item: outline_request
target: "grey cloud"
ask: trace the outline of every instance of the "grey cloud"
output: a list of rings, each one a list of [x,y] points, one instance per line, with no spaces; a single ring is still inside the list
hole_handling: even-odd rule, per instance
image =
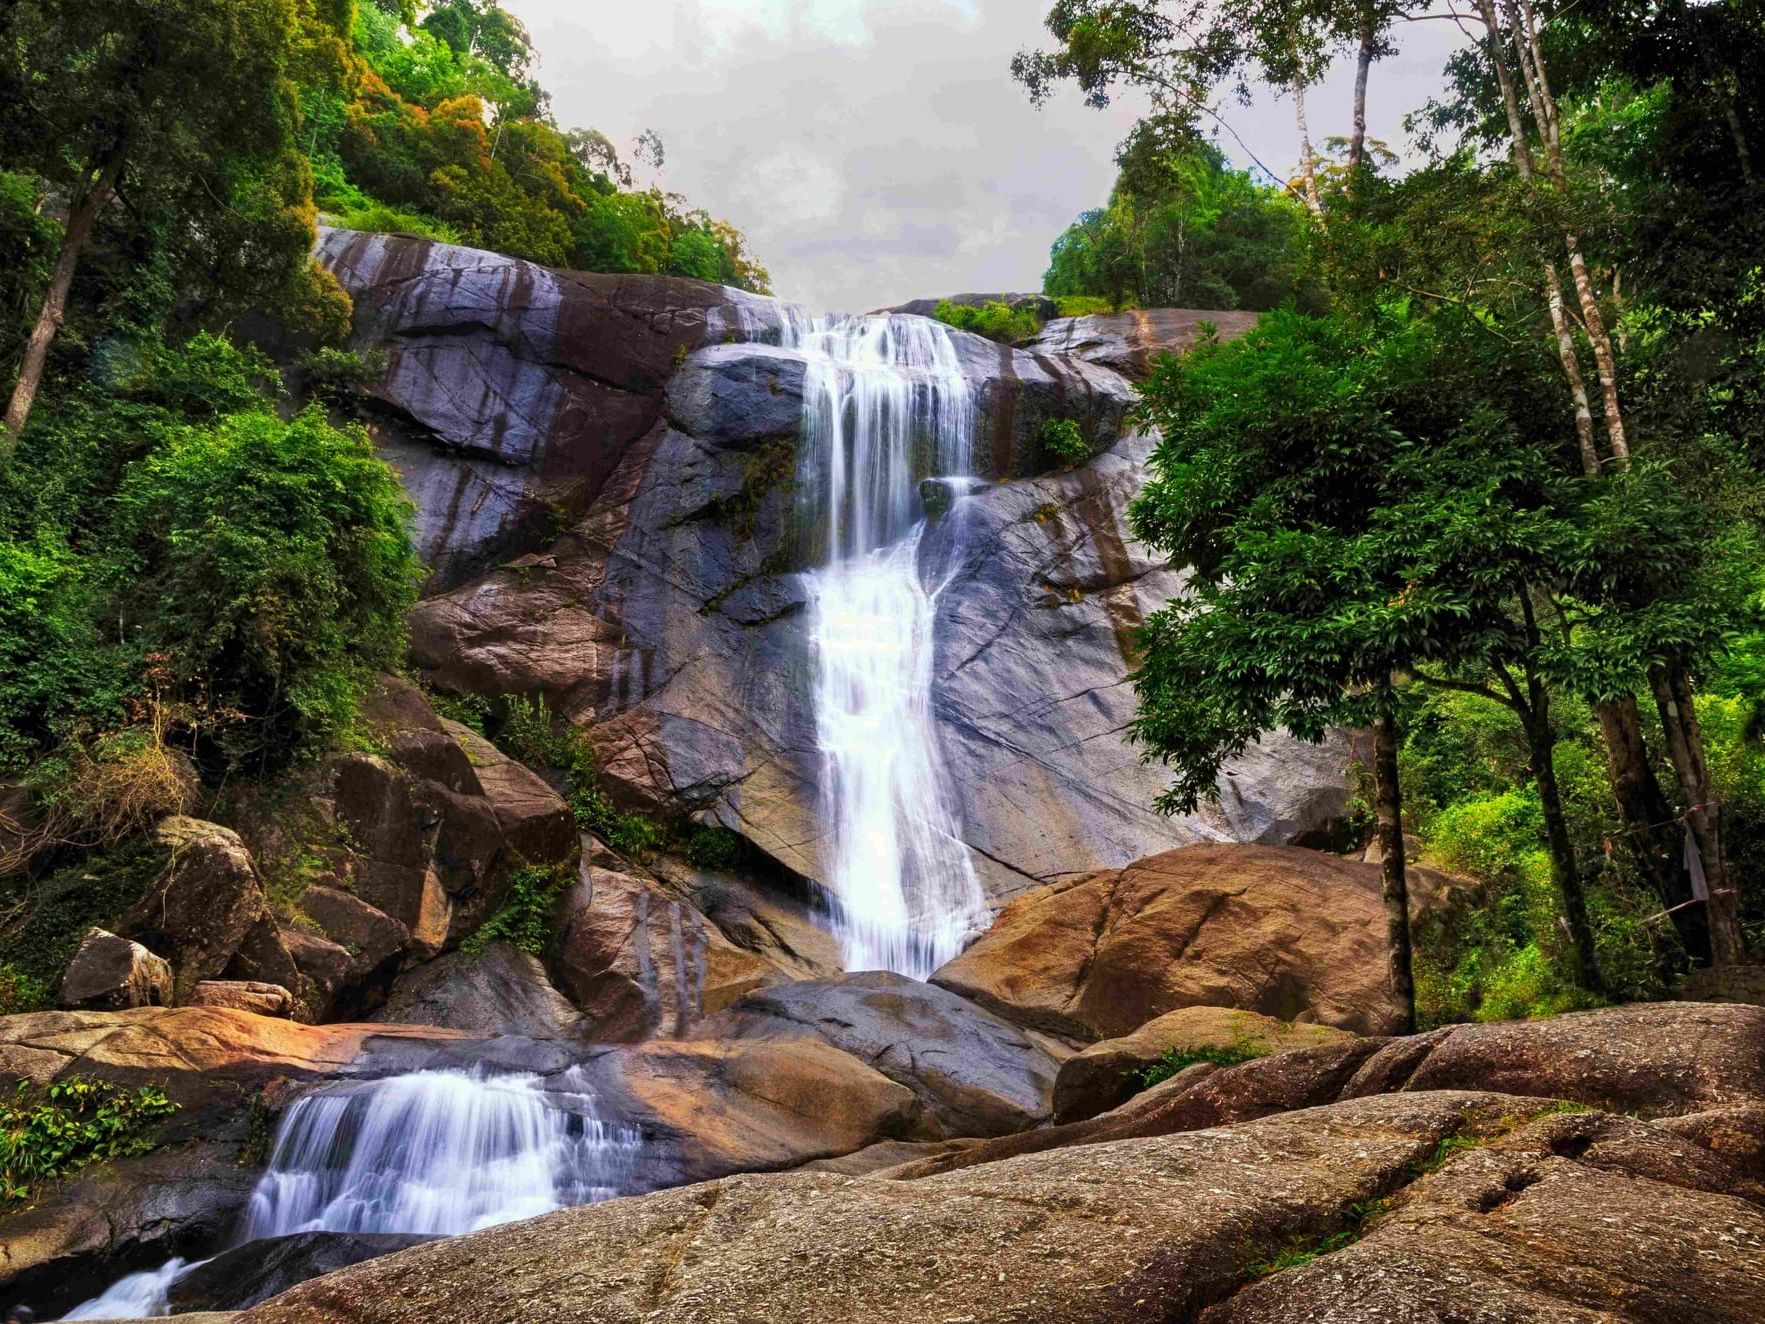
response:
[[[829,308],[862,309],[959,289],[1037,289],[1051,242],[1074,215],[1105,200],[1114,172],[1112,153],[1134,119],[1131,102],[1095,112],[1070,94],[1037,111],[1008,76],[1010,56],[1041,41],[1041,0],[649,0],[641,4],[570,0],[503,0],[531,27],[560,122],[594,126],[627,144],[645,127],[659,131],[668,149],[662,184],[741,227],[783,297]],[[1431,93],[1454,35],[1431,23],[1409,34],[1403,54],[1380,68],[1373,83],[1372,132],[1400,144],[1400,117]],[[1267,99],[1231,117],[1258,157],[1284,170],[1296,156],[1289,103]],[[1347,117],[1348,71],[1339,69],[1311,98],[1314,134],[1343,132]]]

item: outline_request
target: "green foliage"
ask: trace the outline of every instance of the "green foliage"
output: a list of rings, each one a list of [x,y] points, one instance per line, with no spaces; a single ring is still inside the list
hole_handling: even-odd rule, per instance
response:
[[[305,385],[310,394],[332,402],[346,399],[384,374],[386,367],[386,355],[381,351],[361,352],[326,346],[301,354],[297,360],[303,372]]]
[[[144,1086],[129,1090],[117,1084],[75,1075],[37,1088],[21,1079],[10,1101],[0,1102],[0,1202],[17,1203],[30,1199],[35,1185],[67,1175],[94,1160],[140,1155],[154,1149],[154,1125],[179,1109],[158,1087]]]
[[[462,243],[462,235],[458,229],[435,218],[413,210],[402,210],[370,201],[342,211],[335,216],[336,224],[342,228],[373,232],[403,234],[450,244]]]
[[[1159,134],[1144,126],[1117,157],[1123,168],[1108,207],[1086,212],[1053,243],[1043,291],[1059,300],[1080,300],[1066,316],[1136,305],[1265,310],[1296,299],[1309,306],[1316,303],[1315,283],[1308,273],[1308,238],[1303,210],[1284,191],[1256,183],[1248,173],[1231,170],[1217,146],[1185,134]]]
[[[1045,422],[1041,432],[1042,453],[1065,466],[1072,466],[1082,463],[1090,457],[1091,449],[1075,419],[1050,419]]]
[[[1142,1088],[1150,1088],[1174,1076],[1188,1067],[1204,1061],[1219,1066],[1230,1066],[1265,1056],[1267,1050],[1247,1040],[1240,1040],[1226,1046],[1202,1045],[1192,1047],[1174,1046],[1166,1051],[1156,1062],[1137,1073]]]
[[[397,17],[375,6],[358,7],[348,57],[350,93],[342,96],[337,79],[302,85],[302,99],[318,197],[349,228],[389,231],[478,246],[551,265],[598,271],[676,274],[765,292],[769,280],[735,229],[657,188],[633,192],[630,171],[606,137],[588,130],[561,131],[549,116],[546,95],[530,75],[531,49],[520,23],[496,5],[453,0],[433,8],[413,30],[402,31]]]
[[[212,427],[181,428],[130,470],[115,493],[106,578],[126,637],[145,652],[161,654],[194,709],[193,724],[235,764],[267,768],[346,726],[374,672],[397,664],[403,650],[405,616],[414,599],[418,568],[408,533],[409,499],[363,431],[334,429],[316,407],[286,421],[258,411],[228,416]]]
[[[1056,306],[1058,317],[1074,317],[1109,313],[1119,311],[1126,307],[1133,307],[1132,303],[1118,306],[1103,296],[1073,294],[1051,295]]]
[[[685,852],[688,862],[697,868],[712,870],[732,870],[740,864],[743,856],[743,839],[736,833],[721,824],[696,829],[689,838]]]
[[[1014,308],[1002,301],[994,300],[978,306],[955,303],[945,298],[936,305],[933,315],[936,319],[954,327],[977,334],[1004,344],[1013,344],[1033,338],[1041,328],[1041,321],[1033,309],[1028,307]]]
[[[515,697],[507,700],[494,730],[497,743],[514,757],[530,765],[550,769],[558,776],[579,828],[591,832],[624,854],[642,858],[659,848],[664,840],[661,828],[641,813],[620,810],[600,787],[593,749],[584,730],[557,719],[540,700]]]
[[[557,906],[571,881],[571,870],[566,866],[529,866],[516,871],[508,882],[498,909],[463,942],[460,949],[466,956],[477,957],[493,942],[508,942],[520,950],[536,956],[544,955],[555,931]]]

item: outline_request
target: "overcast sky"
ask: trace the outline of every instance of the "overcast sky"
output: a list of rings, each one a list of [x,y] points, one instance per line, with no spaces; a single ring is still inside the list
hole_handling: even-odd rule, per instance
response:
[[[1050,243],[1081,210],[1103,204],[1114,175],[1112,153],[1134,119],[1131,101],[1101,112],[1087,108],[1069,87],[1038,111],[1009,76],[1009,59],[1019,48],[1044,44],[1043,0],[502,0],[531,30],[560,125],[597,127],[626,150],[644,128],[659,132],[667,152],[660,183],[743,229],[782,297],[840,311],[861,311],[931,294],[1039,288]],[[1403,53],[1375,67],[1370,98],[1369,131],[1402,149],[1401,116],[1431,94],[1456,33],[1447,23],[1423,23],[1403,31]],[[1257,156],[1276,170],[1289,170],[1298,156],[1290,101],[1265,98],[1230,118]],[[1309,99],[1311,126],[1316,138],[1348,132],[1350,70],[1340,68]],[[1248,166],[1229,139],[1227,153]]]

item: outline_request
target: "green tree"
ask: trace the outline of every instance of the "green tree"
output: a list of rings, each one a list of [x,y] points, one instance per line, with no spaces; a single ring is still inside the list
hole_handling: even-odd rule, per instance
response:
[[[1532,439],[1555,421],[1539,396],[1536,361],[1509,351],[1472,319],[1311,319],[1277,311],[1239,342],[1206,344],[1157,370],[1147,390],[1148,415],[1161,429],[1150,481],[1132,513],[1137,535],[1192,568],[1191,592],[1149,618],[1137,686],[1143,703],[1132,734],[1179,774],[1160,807],[1184,811],[1214,793],[1221,769],[1262,732],[1281,727],[1312,740],[1341,725],[1375,725],[1391,926],[1400,967],[1406,958],[1393,680],[1403,675],[1484,694],[1514,711],[1523,727],[1543,810],[1553,874],[1587,988],[1602,987],[1587,906],[1554,768],[1556,725],[1548,683],[1553,643],[1539,624],[1539,600],[1573,568],[1599,559],[1614,500],[1579,483],[1562,450]],[[1644,507],[1666,519],[1658,483]]]
[[[169,227],[212,284],[218,272],[234,293],[249,295],[312,280],[310,172],[292,144],[297,102],[289,73],[299,27],[293,0],[15,0],[0,18],[0,151],[8,163],[42,177],[67,197],[67,218],[59,251],[24,351],[0,435],[0,452],[11,452],[29,417],[80,261],[112,199],[120,199],[129,213]]]
[[[398,663],[419,572],[408,534],[410,501],[361,430],[338,430],[315,405],[285,422],[267,410],[230,414],[212,426],[183,428],[131,469],[115,495],[105,576],[121,634],[142,654],[164,656],[196,730],[229,764],[266,769],[347,722],[375,671]]]

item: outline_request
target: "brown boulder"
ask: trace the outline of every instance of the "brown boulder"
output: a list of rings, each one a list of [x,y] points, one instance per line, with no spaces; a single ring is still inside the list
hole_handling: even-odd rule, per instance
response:
[[[700,1024],[695,1037],[717,1040],[812,1036],[853,1055],[916,1093],[928,1116],[946,1136],[991,1136],[1030,1130],[1048,1117],[1056,1062],[1019,1028],[946,990],[888,971],[869,971],[824,980],[792,982],[757,991]]]
[[[1528,1021],[1461,1025],[1391,1043],[1364,1064],[1345,1091],[1346,1097],[1391,1091],[1463,1088],[1473,1084],[1503,1091],[1564,1098],[1595,1107],[1650,1116],[1673,1115],[1765,1100],[1765,1007],[1723,1004],[1665,1003],[1631,1005]]]
[[[169,964],[139,944],[96,927],[88,930],[62,977],[57,1004],[66,1009],[112,1010],[169,1004],[172,996],[172,972]]]
[[[245,980],[201,981],[194,990],[188,1005],[237,1010],[270,1017],[288,1017],[293,1013],[294,1001],[292,993],[282,985]]]
[[[306,985],[307,1009],[313,1022],[321,1022],[333,1018],[340,999],[356,979],[359,971],[357,959],[342,945],[301,928],[284,925],[281,929],[281,939]]]
[[[297,986],[300,977],[284,945],[249,851],[236,833],[217,824],[175,815],[157,828],[157,842],[170,853],[168,863],[156,882],[123,920],[124,932],[169,959],[173,969],[173,1000],[186,1002],[199,982],[229,976]]]
[[[1263,1057],[1353,1038],[1346,1032],[1322,1025],[1288,1023],[1252,1013],[1214,1007],[1190,1007],[1167,1013],[1146,1023],[1130,1035],[1093,1044],[1061,1064],[1053,1089],[1053,1118],[1058,1123],[1082,1120],[1116,1107],[1141,1090],[1141,1074],[1173,1050],[1212,1050],[1246,1058]]]
[[[606,1101],[613,1115],[644,1131],[643,1188],[704,1180],[738,1172],[791,1168],[816,1159],[851,1153],[888,1138],[928,1138],[923,1112],[913,1093],[855,1058],[816,1040],[689,1042],[662,1040],[608,1050],[580,1068],[595,1097]]]
[[[655,1035],[685,1035],[704,1016],[722,1009],[754,989],[783,978],[770,961],[735,946],[694,907],[651,881],[584,862],[577,883],[564,899],[554,961],[560,989],[583,1014],[586,1033],[599,1042],[633,1042]]]
[[[415,1249],[304,1284],[244,1315],[245,1324],[381,1324],[420,1319],[432,1324],[527,1317],[606,1324],[798,1324],[963,1321],[967,1324],[1085,1323],[1190,1319],[1249,1280],[1253,1267],[1291,1239],[1318,1239],[1342,1225],[1351,1207],[1401,1187],[1451,1137],[1481,1132],[1543,1107],[1534,1102],[1480,1094],[1436,1093],[1377,1098],[1228,1128],[1057,1152],[913,1182],[812,1173],[747,1176],[574,1210]],[[1765,1276],[1759,1262],[1730,1252],[1711,1275],[1737,1292]],[[1633,1199],[1621,1212],[1644,1217]]]
[[[1163,1013],[1188,1006],[1224,1006],[1366,1033],[1386,1033],[1400,1017],[1387,985],[1386,942],[1377,868],[1296,847],[1207,844],[1167,852],[1125,867],[1035,889],[1006,905],[986,934],[932,977],[934,981],[1026,1026],[1083,1039],[1121,1037]]]
[[[383,1001],[387,985],[402,965],[411,942],[408,927],[353,894],[327,886],[309,886],[299,900],[300,909],[324,935],[324,939],[347,954],[351,962],[331,1000],[330,1012],[347,1015],[364,1013]],[[301,948],[292,947],[297,959]]]

